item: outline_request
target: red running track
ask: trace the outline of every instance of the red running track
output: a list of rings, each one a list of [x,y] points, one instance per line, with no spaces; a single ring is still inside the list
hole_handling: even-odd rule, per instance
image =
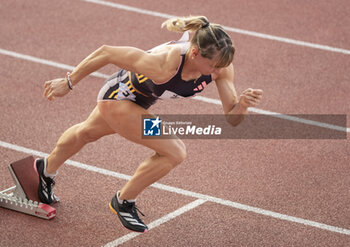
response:
[[[188,159],[163,179],[159,183],[192,192],[187,194],[151,187],[138,198],[138,205],[146,215],[145,222],[151,223],[194,202],[201,202],[197,194],[211,196],[209,200],[152,229],[146,234],[126,239],[123,246],[350,246],[350,217],[349,140],[184,140],[188,150]],[[146,49],[179,36],[159,28],[163,18],[80,1],[63,0],[55,2],[18,0],[0,3],[0,49],[74,66],[84,57],[102,44],[131,45]],[[265,93],[260,109],[287,114],[350,114],[349,55],[229,32],[238,48],[235,60],[235,83],[238,93],[249,87],[262,88]],[[6,165],[28,155],[23,148],[49,153],[60,135],[66,128],[85,119],[94,106],[97,93],[103,82],[102,78],[88,77],[70,94],[51,103],[42,97],[43,81],[65,75],[66,70],[5,55],[1,51],[0,84],[1,104],[0,139],[1,143],[0,190],[13,186]],[[102,246],[121,237],[130,236],[108,208],[108,203],[115,192],[124,184],[126,180],[74,167],[68,164],[60,170],[55,190],[63,202],[57,207],[58,216],[52,222],[0,208],[0,246]],[[110,1],[153,11],[175,15],[204,14],[213,22],[241,29],[350,50],[349,5],[344,1],[309,1],[305,3],[290,1],[270,1],[264,4],[257,1],[219,1],[208,3],[204,1],[167,3],[147,0],[142,2]],[[131,176],[137,166],[152,151],[128,142],[116,135],[104,138],[86,147],[71,160]],[[191,99],[172,101],[163,101],[152,107],[151,112],[179,114],[185,109],[187,114],[213,114],[222,112],[220,106]],[[281,214],[278,218],[247,211],[249,206]],[[200,96],[219,99],[214,84]],[[117,69],[110,65],[99,72],[106,74],[112,73]],[[305,224],[291,222],[292,217],[308,220]],[[244,205],[244,209],[236,209],[234,202]],[[324,223],[326,229],[316,228],[317,223]]]

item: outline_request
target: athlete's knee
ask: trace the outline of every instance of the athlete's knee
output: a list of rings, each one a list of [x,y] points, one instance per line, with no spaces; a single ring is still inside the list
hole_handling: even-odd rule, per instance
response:
[[[96,130],[84,122],[79,124],[77,130],[76,134],[78,139],[83,142],[86,143],[97,141],[100,137],[102,137],[97,134]]]
[[[187,155],[186,147],[181,140],[176,147],[169,151],[172,153],[170,155],[173,162],[174,167],[180,164],[186,159]]]

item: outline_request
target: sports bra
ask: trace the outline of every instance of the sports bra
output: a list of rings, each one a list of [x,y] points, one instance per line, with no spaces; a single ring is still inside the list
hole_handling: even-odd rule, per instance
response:
[[[156,84],[150,79],[141,74],[133,73],[131,72],[129,75],[132,83],[135,89],[148,96],[152,96],[158,99],[169,99],[185,97],[189,97],[201,92],[208,84],[212,82],[212,75],[201,75],[199,78],[187,81],[182,79],[181,76],[182,71],[185,61],[185,55],[189,47],[189,43],[188,41],[189,35],[186,31],[179,41],[172,41],[161,45],[161,46],[166,45],[179,44],[181,47],[181,62],[179,66],[175,75],[171,79],[164,83],[160,84]],[[152,49],[152,50],[159,47],[159,46]]]

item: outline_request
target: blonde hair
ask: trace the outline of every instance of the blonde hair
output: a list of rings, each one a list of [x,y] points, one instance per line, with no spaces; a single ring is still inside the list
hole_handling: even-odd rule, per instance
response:
[[[235,51],[231,38],[227,34],[224,30],[222,26],[217,24],[211,24],[205,16],[188,16],[190,17],[175,18],[169,19],[162,23],[162,27],[166,26],[169,31],[180,32],[190,31],[195,33],[191,40],[191,46],[197,46],[201,55],[206,58],[211,59],[217,54],[218,62],[216,63],[216,67],[226,67],[232,63],[233,58]]]

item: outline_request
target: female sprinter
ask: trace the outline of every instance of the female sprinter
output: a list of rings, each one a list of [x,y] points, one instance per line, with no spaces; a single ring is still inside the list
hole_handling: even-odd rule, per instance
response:
[[[131,141],[152,149],[156,152],[140,164],[132,178],[125,185],[113,198],[109,206],[112,211],[117,214],[123,225],[128,229],[139,232],[145,232],[149,229],[138,216],[135,199],[144,189],[164,176],[185,159],[186,155],[186,149],[184,144],[179,138],[165,139],[143,139],[141,131],[142,115],[150,115],[148,108],[160,98],[173,98],[177,96],[188,97],[202,91],[207,84],[215,81],[227,121],[234,126],[238,125],[243,119],[248,107],[255,106],[259,103],[262,97],[262,90],[246,89],[238,99],[233,82],[233,67],[232,62],[235,50],[230,38],[219,24],[210,24],[205,16],[169,19],[162,24],[170,31],[185,32],[184,36],[179,42],[170,42],[157,47],[148,52],[132,47],[111,46],[103,45],[87,57],[70,73],[64,78],[55,79],[45,82],[44,96],[51,100],[66,95],[80,81],[91,73],[108,64],[114,64],[121,69],[107,80],[99,92],[97,105],[88,118],[83,122],[73,126],[63,133],[54,149],[46,159],[36,159],[35,168],[39,177],[38,193],[41,201],[48,204],[52,203],[55,197],[53,192],[54,178],[59,167],[68,159],[75,154],[85,145],[109,134],[117,133]],[[190,41],[186,42],[187,31],[194,33]]]

